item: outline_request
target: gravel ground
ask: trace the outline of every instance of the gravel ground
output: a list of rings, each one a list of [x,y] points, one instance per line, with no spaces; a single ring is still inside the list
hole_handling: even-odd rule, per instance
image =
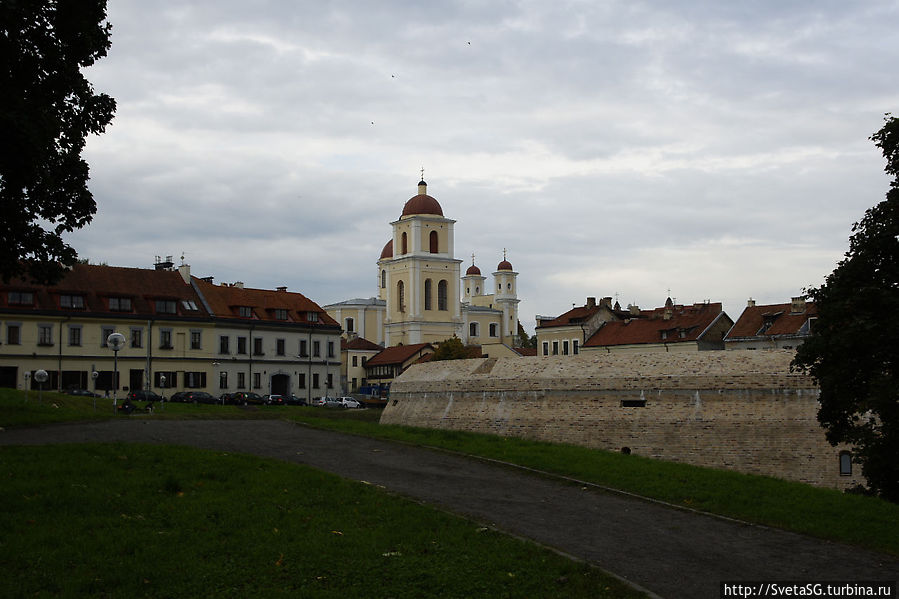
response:
[[[305,464],[346,477],[383,486],[390,491],[452,511],[520,537],[527,538],[596,565],[657,596],[669,599],[719,597],[720,581],[895,581],[899,576],[899,560],[889,556],[774,529],[691,512],[520,469],[438,451],[319,430],[277,420],[221,421],[168,421],[131,418],[99,423],[59,425],[0,431],[0,445],[16,445],[118,441],[183,445],[224,451],[246,453]]]

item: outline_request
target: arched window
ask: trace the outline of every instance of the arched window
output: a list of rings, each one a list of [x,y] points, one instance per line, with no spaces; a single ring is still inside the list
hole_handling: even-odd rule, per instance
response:
[[[432,302],[432,283],[431,279],[426,279],[424,283],[424,310],[431,310]]]
[[[403,231],[401,238],[401,254],[405,254],[408,253],[407,240],[407,233]]]
[[[381,273],[381,287],[382,289],[386,288],[386,270],[382,270]]]
[[[436,231],[431,231],[429,237],[430,253],[438,253],[439,251],[438,235]]]
[[[438,310],[447,311],[447,280],[441,280],[438,284]]]
[[[477,337],[478,335],[478,323],[474,322],[472,322],[469,326],[469,337]]]
[[[403,281],[398,281],[397,286],[397,312],[405,312],[404,293],[404,285]]]

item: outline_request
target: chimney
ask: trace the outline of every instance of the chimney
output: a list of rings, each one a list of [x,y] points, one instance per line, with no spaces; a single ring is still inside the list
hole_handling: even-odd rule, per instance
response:
[[[629,305],[628,308],[629,313],[634,316],[638,316],[640,313],[640,309],[638,305]]]
[[[594,297],[587,297],[587,300],[586,307],[591,308],[596,306],[596,298]]]
[[[754,299],[750,298],[749,298],[747,302],[747,307],[752,308],[756,306],[756,302]]]
[[[805,297],[800,296],[791,298],[791,313],[796,314],[801,313],[805,311],[806,307]]]
[[[179,274],[180,273],[182,278],[186,284],[190,284],[190,277],[191,279],[190,270],[190,265],[186,264],[183,264],[178,267]]]
[[[603,297],[600,302],[600,306],[607,307],[605,308],[611,309],[612,307],[612,297]]]
[[[244,283],[241,281],[235,281],[232,286],[239,289],[243,289],[244,287]]]

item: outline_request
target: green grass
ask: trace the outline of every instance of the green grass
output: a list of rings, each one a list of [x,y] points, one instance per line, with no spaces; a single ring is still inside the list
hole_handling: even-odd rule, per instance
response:
[[[131,418],[255,418],[266,417],[285,418],[315,427],[445,449],[507,462],[565,476],[694,509],[785,529],[899,555],[899,506],[876,498],[848,494],[772,478],[704,468],[578,447],[472,433],[379,425],[380,410],[335,410],[319,408],[273,407],[246,408],[180,404],[167,404],[164,411],[151,416],[135,415]],[[36,406],[35,394],[25,403],[20,392],[0,389],[0,427],[31,425],[50,420],[111,418],[111,405],[102,415],[92,412],[90,399],[44,394],[44,405]],[[48,395],[65,404],[56,409],[48,406]]]
[[[311,468],[250,456],[174,447],[123,444],[87,444],[78,446],[0,447],[0,596],[203,597],[505,597],[642,597],[598,570],[455,516]]]

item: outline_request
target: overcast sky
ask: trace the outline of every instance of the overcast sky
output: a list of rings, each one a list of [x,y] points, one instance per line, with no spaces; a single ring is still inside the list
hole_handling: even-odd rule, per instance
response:
[[[750,297],[761,303],[781,303],[824,280],[846,251],[852,224],[883,198],[889,184],[881,154],[868,137],[882,126],[885,112],[899,112],[899,1],[795,1],[460,1],[456,2],[108,0],[113,43],[108,56],[86,71],[96,90],[111,94],[119,103],[115,119],[104,135],[90,138],[86,152],[98,212],[92,224],[68,237],[82,257],[119,266],[151,267],[155,255],[185,256],[195,275],[267,289],[284,284],[321,304],[376,294],[376,261],[423,169],[429,190],[455,224],[455,253],[466,269],[472,255],[488,279],[506,250],[518,275],[521,321],[533,333],[534,315],[558,315],[591,296],[613,296],[646,309],[661,306],[669,292],[680,303],[720,301],[735,321]]]

